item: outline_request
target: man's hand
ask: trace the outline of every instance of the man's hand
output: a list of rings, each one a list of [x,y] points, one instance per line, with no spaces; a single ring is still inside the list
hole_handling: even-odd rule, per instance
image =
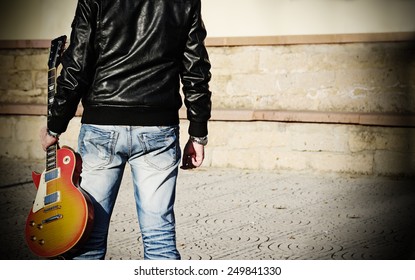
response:
[[[191,169],[196,168],[201,166],[204,159],[204,146],[195,142],[194,142],[189,139],[184,148],[183,153],[182,164],[181,168],[184,169]]]
[[[58,138],[51,136],[47,133],[47,129],[48,128],[44,127],[40,130],[40,139],[41,145],[43,150],[46,151],[48,147],[58,142]]]

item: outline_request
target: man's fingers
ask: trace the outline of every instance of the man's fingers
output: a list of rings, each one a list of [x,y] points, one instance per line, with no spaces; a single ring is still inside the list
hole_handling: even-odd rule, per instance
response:
[[[195,167],[200,167],[203,161],[203,158],[201,157],[193,157],[191,158],[192,164]]]
[[[201,145],[193,142],[189,140],[184,149],[182,163],[181,169],[192,169],[200,167],[202,165],[204,158],[204,147]]]
[[[194,166],[192,156],[188,155],[183,157],[181,169],[191,169],[195,168],[195,164]]]

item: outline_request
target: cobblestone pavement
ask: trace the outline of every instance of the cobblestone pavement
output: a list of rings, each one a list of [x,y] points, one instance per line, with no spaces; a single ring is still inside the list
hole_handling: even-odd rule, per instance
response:
[[[183,259],[223,260],[266,259],[348,259],[414,259],[412,242],[415,238],[414,220],[415,212],[415,186],[410,179],[325,174],[217,169],[202,168],[194,171],[181,171],[178,183],[176,209],[178,244]],[[42,170],[41,164],[12,162],[2,160],[0,170],[2,175],[0,185],[0,219],[3,236],[0,240],[1,259],[37,259],[26,247],[24,239],[24,223],[35,195],[35,189],[31,181],[31,170]],[[110,230],[107,259],[142,259],[141,237],[137,222],[130,176],[126,174],[115,209]]]

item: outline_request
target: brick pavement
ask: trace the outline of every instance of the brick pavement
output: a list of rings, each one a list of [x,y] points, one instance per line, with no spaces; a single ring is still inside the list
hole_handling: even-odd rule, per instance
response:
[[[176,209],[178,244],[183,259],[223,260],[262,259],[397,259],[414,258],[412,241],[415,236],[413,221],[415,214],[415,187],[411,179],[343,175],[239,170],[235,169],[214,169],[202,168],[195,171],[181,171],[178,183]],[[38,259],[27,250],[23,235],[25,220],[36,192],[30,180],[30,170],[42,170],[39,163],[23,163],[1,160],[0,171],[2,175],[0,187],[0,219],[2,226],[3,237],[0,241],[1,259]],[[109,238],[107,259],[142,259],[142,252],[140,232],[137,224],[130,177],[126,174],[113,215]]]

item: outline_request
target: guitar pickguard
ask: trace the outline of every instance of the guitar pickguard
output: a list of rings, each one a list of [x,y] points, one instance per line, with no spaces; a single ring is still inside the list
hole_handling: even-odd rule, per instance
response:
[[[40,210],[44,208],[45,204],[44,203],[44,197],[46,196],[47,192],[47,185],[45,181],[45,173],[43,172],[41,176],[38,188],[35,199],[32,209],[32,212],[35,213]]]
[[[56,192],[49,194],[47,192],[47,184],[59,178],[60,176],[60,168],[57,168],[50,171],[46,171],[42,173],[40,178],[39,183],[38,189],[36,195],[32,209],[32,212],[35,213],[40,210],[44,208],[47,204],[48,205],[58,202],[60,199],[60,192]]]

